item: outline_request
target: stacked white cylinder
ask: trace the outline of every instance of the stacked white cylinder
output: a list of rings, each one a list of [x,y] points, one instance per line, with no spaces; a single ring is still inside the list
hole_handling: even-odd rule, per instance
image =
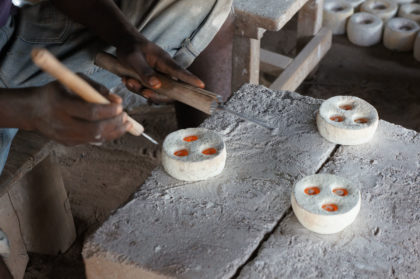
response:
[[[418,61],[420,62],[420,31],[417,35],[414,46],[414,58]]]
[[[353,13],[353,7],[347,2],[343,0],[328,0],[324,3],[323,20],[323,25],[330,28],[334,35],[340,35],[345,34],[347,21]]]
[[[413,49],[414,44],[417,34],[420,29],[419,25],[414,21],[409,19],[403,18],[393,18],[387,22],[385,29],[384,36],[384,46],[389,49],[395,51],[409,51]]]
[[[414,4],[405,4],[401,6],[398,15],[400,17],[407,18],[417,22],[419,25],[420,23],[420,4],[416,3],[412,3]]]
[[[323,25],[330,28],[334,35],[342,35],[347,33],[349,41],[358,46],[367,47],[372,46],[382,41],[385,47],[391,50],[404,52],[414,50],[414,58],[420,62],[420,0],[325,0],[324,4],[323,21]],[[360,9],[361,12],[354,13]]]
[[[366,47],[374,45],[380,42],[382,38],[383,22],[378,16],[374,15],[365,12],[361,12],[353,15],[350,19],[347,25],[347,29],[348,39],[354,44],[360,46]]]
[[[348,3],[353,7],[354,11],[354,12],[359,11],[362,4],[365,0],[343,0]]]
[[[379,17],[385,22],[392,18],[397,14],[398,8],[398,4],[397,4],[391,0],[368,0],[362,4],[361,11],[376,15]]]
[[[390,0],[392,1],[399,5],[403,5],[408,3],[412,3],[416,1],[414,0]]]

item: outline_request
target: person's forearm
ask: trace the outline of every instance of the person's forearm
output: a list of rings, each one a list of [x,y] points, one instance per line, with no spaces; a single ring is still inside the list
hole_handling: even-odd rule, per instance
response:
[[[31,115],[33,110],[32,104],[33,93],[30,88],[22,89],[8,89],[0,88],[0,128],[18,128],[28,130],[32,130],[32,119]]]
[[[51,0],[56,7],[75,21],[80,23],[89,28],[94,33],[111,45],[118,47],[127,45],[134,40],[141,40],[143,37],[139,34],[135,28],[125,17],[113,0]]]

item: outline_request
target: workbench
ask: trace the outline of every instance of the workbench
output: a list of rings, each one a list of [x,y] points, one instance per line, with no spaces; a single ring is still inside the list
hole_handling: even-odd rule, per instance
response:
[[[232,88],[234,92],[245,83],[259,84],[260,71],[270,73],[281,72],[270,86],[271,89],[295,91],[303,81],[316,67],[331,47],[332,33],[328,28],[322,28],[324,0],[234,0],[235,32],[233,47],[233,63]],[[292,18],[297,14],[296,57],[290,57],[261,48],[261,39],[266,31],[279,32]]]
[[[272,132],[223,112],[212,115],[201,126],[216,131],[224,138],[228,152],[226,166],[222,174],[210,180],[197,182],[178,181],[166,174],[162,167],[156,168],[127,204],[119,209],[85,242],[83,254],[88,279],[97,278],[310,278],[316,277],[337,278],[420,278],[420,133],[381,120],[373,140],[367,144],[356,146],[341,146],[328,142],[318,134],[314,117],[322,101],[287,91],[273,91],[262,86],[244,85],[227,104],[228,108],[258,117],[278,129]],[[361,210],[355,222],[341,232],[333,235],[321,235],[308,231],[296,219],[291,208],[290,196],[293,185],[303,177],[316,173],[330,173],[345,177],[360,186],[362,198]]]

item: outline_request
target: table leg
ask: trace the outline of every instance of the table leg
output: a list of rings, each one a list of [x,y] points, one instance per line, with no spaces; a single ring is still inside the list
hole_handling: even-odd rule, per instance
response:
[[[232,74],[232,92],[234,92],[240,88],[244,83],[259,84],[260,56],[260,39],[254,39],[239,35],[235,35],[233,45],[233,54],[232,61],[233,59]]]
[[[284,90],[295,91],[309,74],[312,72],[331,47],[332,33],[330,29],[326,28],[322,28],[318,33],[304,48],[293,61],[271,85],[269,89],[278,90]]]
[[[297,36],[298,40],[297,45],[297,53],[304,48],[304,47],[311,39],[314,36],[318,33],[322,26],[323,16],[323,8],[324,0],[309,0],[299,12],[298,17]]]

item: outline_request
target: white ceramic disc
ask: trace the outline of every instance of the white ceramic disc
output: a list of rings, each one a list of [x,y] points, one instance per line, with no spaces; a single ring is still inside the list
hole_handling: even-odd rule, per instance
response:
[[[327,140],[334,143],[344,145],[354,145],[366,143],[372,138],[378,126],[379,118],[377,111],[374,107],[367,102],[357,97],[351,96],[335,96],[323,102],[317,114],[317,125],[319,133]]]
[[[190,128],[173,132],[166,137],[163,144],[162,157],[162,163],[165,170],[168,174],[177,179],[187,181],[192,181],[205,180],[221,173],[224,169],[226,158],[226,150],[224,142],[220,135],[213,131],[202,128]]]
[[[420,23],[420,4],[416,3],[411,4],[409,3],[410,4],[405,4],[401,6],[398,15],[400,17],[407,18],[417,22],[419,25]]]
[[[346,26],[348,18],[353,14],[353,7],[349,3],[342,0],[327,0],[324,5],[323,18],[323,25],[331,29],[333,34],[336,35],[345,34],[346,30]]]
[[[383,22],[378,16],[364,12],[360,12],[353,15],[350,19],[347,25],[347,31],[348,39],[354,44],[360,46],[371,46],[376,44],[380,42],[382,38]]]
[[[376,15],[380,18],[385,22],[394,17],[396,14],[398,10],[398,5],[394,2],[390,0],[367,0],[367,1],[363,3],[361,7],[361,11],[369,13]]]
[[[318,175],[307,176],[296,183],[292,192],[291,199],[292,208],[297,218],[302,225],[312,231],[321,234],[330,234],[339,232],[352,223],[355,219],[360,211],[361,201],[360,191],[355,184],[344,178],[329,174],[316,174]]]
[[[398,51],[409,51],[413,49],[416,36],[417,33],[420,29],[419,25],[415,21],[405,18],[393,18],[387,22],[385,27],[384,38],[383,42],[385,47],[391,50]]]

